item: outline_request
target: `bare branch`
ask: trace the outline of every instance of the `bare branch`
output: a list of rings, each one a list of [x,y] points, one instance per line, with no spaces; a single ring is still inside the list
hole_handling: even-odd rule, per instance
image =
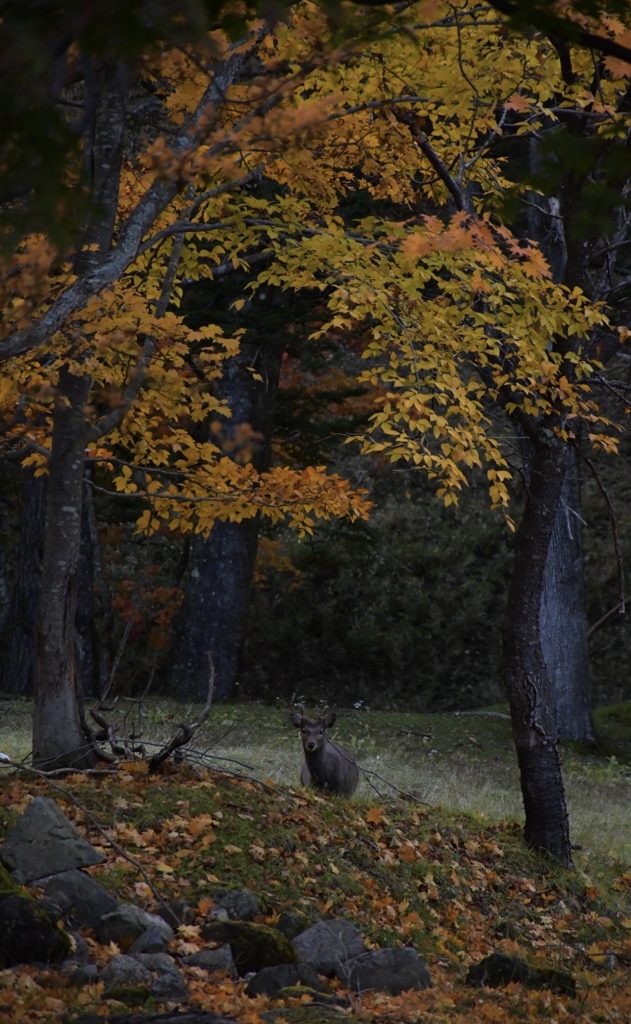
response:
[[[149,772],[153,771],[172,754],[190,742],[193,736],[207,719],[211,709],[214,690],[215,671],[212,656],[209,650],[207,654],[209,665],[209,674],[207,696],[206,701],[198,720],[190,724],[181,723],[175,736],[156,754],[149,761]]]

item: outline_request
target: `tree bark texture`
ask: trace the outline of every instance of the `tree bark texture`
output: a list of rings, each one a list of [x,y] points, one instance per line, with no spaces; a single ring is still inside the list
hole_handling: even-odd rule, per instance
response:
[[[555,519],[546,562],[540,617],[543,652],[550,679],[557,735],[557,739],[583,742],[591,745],[596,741],[591,712],[591,685],[587,636],[587,626],[584,607],[584,585],[580,479],[578,461],[575,451],[572,447],[568,453],[569,462]]]
[[[0,641],[0,691],[16,695],[30,695],[33,691],[33,670],[35,633],[42,563],[48,480],[47,476],[35,477],[34,472],[30,467],[22,470],[23,477],[21,499],[20,533],[15,571],[11,589],[8,611]]]
[[[53,423],[52,446],[49,468],[49,484],[35,659],[35,700],[33,716],[33,764],[45,771],[61,767],[90,768],[95,762],[95,756],[87,740],[82,722],[75,668],[75,649],[74,636],[81,537],[85,434],[86,425],[84,410],[90,387],[89,377],[74,376],[64,367],[60,373]]]
[[[212,655],[215,673],[215,699],[221,700],[229,698],[235,685],[244,621],[253,573],[258,541],[259,522],[257,518],[240,522],[216,521],[208,538],[196,536],[190,545],[189,572],[183,605],[174,623],[170,683],[171,690],[181,698],[201,701],[206,699],[208,684],[208,651]],[[227,363],[218,394],[232,409],[232,418],[220,420],[222,448],[234,458],[240,458],[239,448],[232,447],[242,427],[247,423],[256,433],[254,448],[246,456],[260,472],[269,466],[273,403],[278,384],[284,342],[269,342],[259,349],[246,340],[240,353]],[[256,380],[250,370],[254,365],[263,380]]]
[[[515,558],[508,598],[503,632],[504,646],[505,681],[509,699],[514,739],[517,752],[525,814],[525,838],[529,844],[565,866],[572,866],[568,819],[558,749],[550,683],[541,642],[540,616],[546,561],[568,462],[568,448],[541,428],[532,442],[531,472],[524,512],[517,534]]]
[[[542,646],[550,680],[558,739],[594,744],[595,736],[591,712],[591,684],[584,594],[583,532],[581,518],[581,486],[576,454],[572,448],[547,557],[541,611]],[[553,279],[569,286],[584,285],[586,248],[567,244],[567,235],[573,214],[573,203],[580,188],[570,177],[561,190],[562,201],[534,194],[528,212],[529,236],[536,239],[551,268]],[[533,138],[530,142],[530,165],[533,172],[541,172],[541,139]],[[553,130],[551,121],[547,127]]]
[[[49,461],[49,487],[37,633],[35,671],[35,699],[33,721],[33,763],[42,769],[91,767],[97,759],[84,727],[76,668],[75,629],[81,541],[85,455],[88,426],[84,412],[92,382],[87,375],[79,375],[64,365],[60,371],[54,410],[51,453]],[[116,221],[126,115],[127,76],[121,63],[105,63],[98,69],[93,114],[84,139],[84,169],[91,188],[92,212],[75,265],[77,281],[93,279],[108,257]]]

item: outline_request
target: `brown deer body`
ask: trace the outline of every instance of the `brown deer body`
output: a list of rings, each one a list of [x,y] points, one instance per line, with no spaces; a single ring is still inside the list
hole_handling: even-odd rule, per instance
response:
[[[325,713],[318,719],[308,719],[302,713],[291,713],[291,721],[294,726],[301,729],[301,736],[305,759],[301,772],[301,781],[305,786],[309,786],[341,796],[351,796],[357,787],[359,776],[359,771],[352,752],[327,739],[325,731],[333,726],[336,720],[336,713]]]

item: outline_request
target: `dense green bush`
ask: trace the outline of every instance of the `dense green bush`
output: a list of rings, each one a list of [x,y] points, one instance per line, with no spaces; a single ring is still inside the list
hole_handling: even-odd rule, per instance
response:
[[[412,485],[410,474],[386,470],[375,483],[376,506],[369,523],[321,525],[313,538],[300,541],[282,534],[277,541],[281,552],[288,556],[297,573],[282,563],[261,566],[246,625],[241,684],[244,695],[267,699],[306,699],[381,707],[408,706],[419,710],[459,708],[501,699],[501,625],[510,565],[510,534],[501,517],[488,512],[484,490],[465,494],[459,508],[444,508],[416,476]]]

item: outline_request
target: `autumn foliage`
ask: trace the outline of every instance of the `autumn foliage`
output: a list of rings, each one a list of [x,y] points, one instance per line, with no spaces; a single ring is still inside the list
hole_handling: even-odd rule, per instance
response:
[[[73,800],[55,793],[64,811],[108,859],[91,873],[120,899],[156,911],[156,900],[135,865],[141,864],[164,899],[181,898],[195,910],[195,922],[180,927],[169,951],[176,956],[194,953],[206,945],[200,934],[217,889],[251,887],[264,906],[260,920],[274,926],[283,910],[353,920],[372,945],[413,945],[428,963],[434,987],[393,996],[372,991],[353,997],[344,1012],[351,1020],[470,1024],[541,1019],[576,1024],[625,1024],[631,1009],[631,996],[625,969],[631,955],[628,918],[623,917],[631,891],[631,878],[621,868],[606,899],[590,882],[545,869],[536,859],[524,860],[516,825],[476,824],[436,809],[397,806],[381,800],[358,805],[334,803],[312,794],[275,791],[269,786],[216,773],[167,770],[159,785],[146,774],[146,764],[130,762],[102,780],[74,775],[63,784],[93,816],[91,824]],[[48,1021],[64,1014],[141,1013],[143,1006],[103,998],[102,983],[78,988],[56,970],[22,965],[0,975],[0,1006],[7,1022]],[[259,1024],[264,1020],[291,1020],[292,1008],[311,1005],[311,995],[288,995],[276,1000],[244,995],[244,982],[184,966],[191,1007],[225,1014],[244,1024]],[[466,970],[494,950],[522,957],[533,965],[552,966],[573,973],[578,985],[577,997],[530,990],[516,983],[497,989],[476,989],[465,984]],[[0,818],[12,822],[34,793],[50,795],[44,784],[15,781],[4,785],[0,797]],[[120,950],[115,946],[99,946],[89,932],[85,934],[92,960],[103,967]],[[93,828],[96,819],[106,835]],[[349,994],[338,986],[340,999]]]

